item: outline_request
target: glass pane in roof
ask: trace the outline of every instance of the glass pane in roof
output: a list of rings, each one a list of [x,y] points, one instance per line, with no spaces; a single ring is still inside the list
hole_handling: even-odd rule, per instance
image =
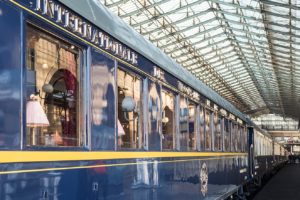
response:
[[[256,9],[252,9],[254,10],[246,9],[242,9],[243,15],[247,17],[254,18],[256,20],[262,20],[262,16],[260,12],[260,8]],[[249,9],[249,6],[248,7]]]
[[[201,3],[195,5],[192,7],[193,11],[198,12],[206,11],[206,10],[210,9],[210,6],[208,2],[207,1],[203,1],[195,0]],[[190,1],[189,3],[191,3]]]
[[[289,13],[289,9],[287,8],[282,7],[278,6],[266,6],[267,9],[275,13],[281,14],[285,15]],[[279,0],[282,1],[279,3],[283,3],[283,0]],[[288,2],[285,3],[288,4]]]
[[[230,20],[239,22],[241,20],[241,16],[237,16],[229,14],[224,14],[226,20]]]
[[[165,3],[159,5],[159,8],[165,12],[163,13],[169,12],[178,8],[179,8],[180,0],[172,0],[170,1],[165,1]]]

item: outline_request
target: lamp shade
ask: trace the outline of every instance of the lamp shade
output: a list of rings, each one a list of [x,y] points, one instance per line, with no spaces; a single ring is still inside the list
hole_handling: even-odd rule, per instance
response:
[[[50,125],[46,115],[39,101],[31,99],[27,102],[26,111],[26,125],[29,127],[45,127]]]
[[[119,120],[118,121],[118,136],[122,136],[125,135],[125,132]]]

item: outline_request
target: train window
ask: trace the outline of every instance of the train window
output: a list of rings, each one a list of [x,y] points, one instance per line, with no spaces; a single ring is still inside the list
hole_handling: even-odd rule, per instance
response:
[[[212,127],[211,129],[212,125],[213,115],[211,111],[207,109],[205,111],[205,148],[207,151],[211,150],[212,133]]]
[[[245,146],[244,148],[245,144],[244,141],[243,126],[240,125],[239,128],[240,142],[240,151],[243,152],[244,152]]]
[[[238,125],[236,123],[232,122],[232,132],[231,130],[232,135],[231,140],[232,138],[232,150],[233,152],[237,152],[238,150]]]
[[[247,128],[246,127],[242,127],[243,141],[244,146],[243,151],[246,152],[247,151],[248,141],[247,135],[248,137],[247,132]]]
[[[230,123],[229,119],[225,118],[224,119],[224,151],[228,152],[229,150],[230,152]]]
[[[188,150],[191,151],[195,151],[197,146],[196,127],[196,105],[190,101],[189,104],[189,122],[188,127],[189,131],[188,142]]]
[[[218,113],[217,110],[214,114],[214,150],[217,151],[221,151],[222,149],[222,137],[221,122],[221,118]]]
[[[241,127],[242,142],[243,145],[242,152],[246,152],[247,140],[247,135],[245,134],[245,130],[246,131],[244,126]]]
[[[242,137],[241,132],[241,127],[238,123],[236,126],[237,130],[237,135],[236,133],[237,137],[237,152],[240,152],[242,148],[242,144],[241,144],[243,140],[240,138]]]
[[[148,150],[154,151],[158,151],[161,150],[161,138],[162,140],[161,133],[161,89],[160,85],[154,82],[150,81],[149,82],[148,105],[147,104],[148,109],[148,142]]]
[[[189,115],[188,104],[187,99],[181,96],[180,99],[180,107],[179,124],[179,131],[180,149],[183,150],[187,150],[188,146],[188,125]]]
[[[123,70],[119,68],[117,73],[118,79],[117,83],[118,85],[118,143],[118,147],[123,148],[128,148],[133,149],[142,148],[143,135],[141,130],[142,118],[142,103],[141,99],[142,95],[142,79],[136,75]]]
[[[174,94],[168,91],[163,89],[161,95],[162,93],[162,131],[163,135],[162,142],[162,148],[165,150],[170,150],[175,148],[175,102],[175,98]]]
[[[27,28],[26,60],[27,70],[27,83],[26,87],[27,91],[26,120],[26,146],[82,146],[84,142],[84,137],[82,129],[81,113],[83,108],[81,105],[82,100],[81,96],[80,61],[81,50],[73,44],[63,41],[54,36],[28,25]]]
[[[109,57],[95,50],[91,50],[91,55],[90,80],[90,96],[91,94],[90,103],[90,116],[91,122],[90,131],[91,135],[90,140],[90,146],[92,150],[115,150],[115,137],[116,131],[115,127],[116,123],[116,94],[115,87],[116,89],[115,72],[115,61]]]
[[[204,109],[201,105],[199,115],[200,120],[199,118],[200,124],[200,144],[201,150],[204,150],[205,148],[205,116]]]

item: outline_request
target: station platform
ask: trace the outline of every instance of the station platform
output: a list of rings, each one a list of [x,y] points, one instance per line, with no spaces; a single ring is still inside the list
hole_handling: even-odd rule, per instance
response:
[[[300,164],[288,164],[283,168],[272,178],[269,181],[257,194],[254,198],[254,200],[299,200],[300,198]]]

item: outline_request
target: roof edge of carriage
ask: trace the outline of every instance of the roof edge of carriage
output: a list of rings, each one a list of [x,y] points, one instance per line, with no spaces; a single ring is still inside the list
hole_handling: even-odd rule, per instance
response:
[[[58,0],[79,14],[118,40],[153,62],[166,71],[179,79],[188,85],[192,87],[217,104],[235,115],[241,119],[249,124],[253,124],[249,118],[229,102],[222,97],[216,92],[202,82],[176,62],[155,46],[123,21],[116,15],[107,9],[100,1],[94,0],[79,1],[65,0]],[[113,18],[113,23],[111,22]]]

